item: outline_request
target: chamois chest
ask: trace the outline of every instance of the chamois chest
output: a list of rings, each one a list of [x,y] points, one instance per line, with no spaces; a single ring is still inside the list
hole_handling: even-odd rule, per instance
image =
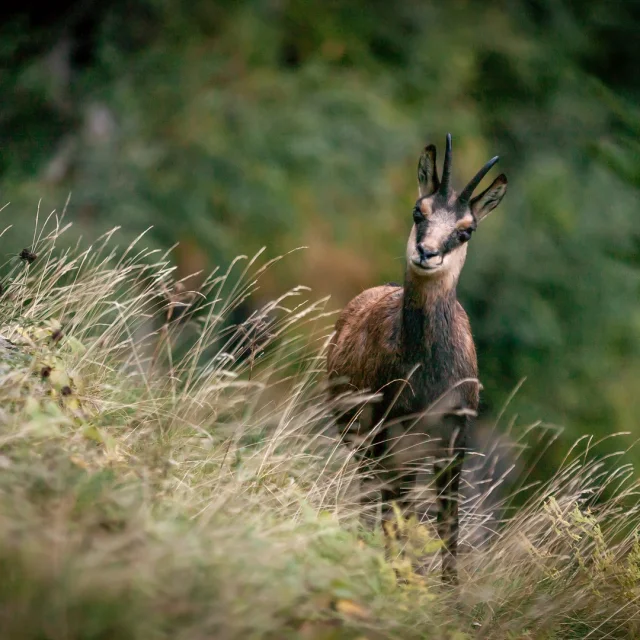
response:
[[[332,387],[334,394],[348,390],[380,392],[383,397],[375,412],[392,417],[422,412],[445,394],[453,404],[476,410],[478,402],[477,384],[464,384],[463,380],[477,377],[476,355],[466,314],[454,295],[432,299],[414,299],[406,288],[387,285],[367,290],[358,296],[345,308],[336,325],[336,332],[328,351],[328,370],[330,379],[347,381]]]
[[[392,362],[388,372],[380,371],[379,388],[386,386],[382,396],[390,416],[421,413],[439,401],[456,408],[477,408],[477,385],[462,382],[477,375],[477,362],[467,315],[454,297],[443,300],[438,299],[417,305],[405,300],[401,311],[397,316],[390,342]],[[384,383],[382,377],[388,377]]]

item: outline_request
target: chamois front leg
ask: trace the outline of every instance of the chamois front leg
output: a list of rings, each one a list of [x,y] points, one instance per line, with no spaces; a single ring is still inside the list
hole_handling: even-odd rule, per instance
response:
[[[403,518],[411,512],[413,506],[409,498],[411,491],[415,486],[417,477],[417,471],[412,464],[398,466],[398,462],[395,458],[398,448],[402,449],[404,441],[402,437],[384,423],[385,415],[380,407],[374,414],[375,422],[379,426],[373,438],[370,452],[376,465],[375,474],[379,483],[379,493],[382,521],[382,527],[387,555],[391,561],[398,552],[398,542],[401,547],[405,544],[397,538],[399,531],[396,526],[396,513],[394,506],[399,510],[399,517]]]
[[[448,445],[448,459],[434,465],[436,486],[438,497],[437,530],[443,543],[442,554],[442,577],[444,582],[453,585],[458,584],[457,565],[457,553],[459,526],[459,490],[461,473],[464,461],[468,424],[468,417],[453,415],[446,418],[446,423],[451,426],[451,439]]]

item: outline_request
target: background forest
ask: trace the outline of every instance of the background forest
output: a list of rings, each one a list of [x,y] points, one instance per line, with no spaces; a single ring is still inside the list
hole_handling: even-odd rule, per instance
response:
[[[568,442],[581,435],[629,431],[638,436],[640,357],[640,226],[637,219],[640,182],[640,67],[637,63],[640,3],[597,0],[454,0],[450,2],[359,0],[116,0],[52,3],[43,8],[6,10],[0,29],[0,191],[2,226],[15,225],[3,239],[4,253],[17,253],[31,241],[36,211],[65,210],[74,234],[92,238],[118,224],[125,243],[153,224],[148,241],[163,249],[180,242],[173,255],[182,276],[267,247],[269,257],[307,245],[284,261],[267,279],[259,295],[266,300],[297,284],[308,285],[338,308],[364,287],[402,277],[404,247],[416,193],[415,166],[423,144],[433,141],[442,149],[446,131],[454,134],[454,178],[462,185],[488,157],[498,153],[511,186],[503,206],[490,217],[473,240],[459,295],[470,315],[479,351],[486,419],[491,421],[521,378],[527,379],[508,409],[524,423],[538,419],[565,426]]]

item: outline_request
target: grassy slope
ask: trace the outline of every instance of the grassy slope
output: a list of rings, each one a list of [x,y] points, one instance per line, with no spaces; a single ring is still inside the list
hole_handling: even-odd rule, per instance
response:
[[[199,315],[175,322],[185,298],[177,294],[167,260],[134,247],[109,253],[110,237],[74,254],[56,250],[57,224],[34,243],[38,258],[32,265],[15,259],[0,299],[0,335],[18,346],[0,345],[0,637],[13,639],[182,638],[526,638],[637,637],[640,609],[637,603],[640,553],[632,535],[637,519],[631,470],[618,464],[618,474],[607,473],[582,447],[526,507],[507,520],[493,545],[465,554],[459,607],[439,585],[435,570],[419,577],[411,568],[410,558],[438,547],[427,527],[403,522],[392,560],[386,560],[381,533],[362,530],[356,509],[357,471],[346,450],[327,433],[328,409],[321,399],[322,347],[327,325],[322,303],[308,303],[301,288],[266,306],[238,329],[223,322],[236,304],[255,290],[261,271],[254,261],[242,261],[208,279],[199,296]],[[607,503],[590,513],[584,505],[606,485],[612,494]]]

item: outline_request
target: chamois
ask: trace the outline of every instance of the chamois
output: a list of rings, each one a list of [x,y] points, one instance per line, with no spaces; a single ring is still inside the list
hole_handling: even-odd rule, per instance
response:
[[[507,179],[502,173],[484,192],[472,198],[473,193],[483,178],[498,160],[497,156],[487,162],[458,195],[451,186],[452,144],[448,133],[442,179],[438,179],[435,145],[425,147],[418,164],[419,197],[413,209],[413,222],[406,249],[406,266],[403,286],[390,284],[367,289],[352,300],[338,317],[327,355],[327,366],[332,398],[336,401],[347,391],[375,392],[379,399],[358,412],[355,408],[339,413],[338,424],[345,434],[356,434],[367,443],[360,449],[370,462],[381,487],[380,496],[384,506],[393,501],[405,509],[408,494],[416,480],[418,469],[428,456],[433,456],[437,498],[437,529],[442,541],[442,574],[444,582],[457,583],[458,501],[459,485],[468,434],[478,407],[479,389],[476,352],[468,318],[456,295],[456,286],[466,258],[468,243],[478,224],[500,203],[507,189]]]

